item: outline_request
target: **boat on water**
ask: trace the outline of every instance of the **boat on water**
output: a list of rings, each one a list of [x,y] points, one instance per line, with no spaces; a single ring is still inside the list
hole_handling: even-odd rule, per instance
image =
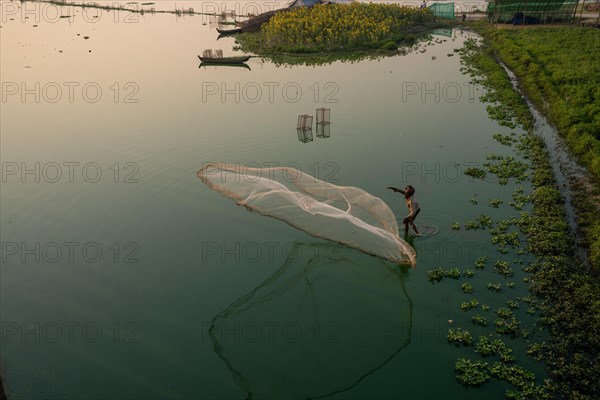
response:
[[[229,29],[222,29],[218,28],[216,29],[219,34],[224,35],[229,35],[242,32],[242,28],[238,27],[237,28]]]
[[[250,59],[250,56],[225,57],[205,57],[198,55],[198,57],[202,63],[209,64],[229,65],[234,64],[242,64],[246,62]]]

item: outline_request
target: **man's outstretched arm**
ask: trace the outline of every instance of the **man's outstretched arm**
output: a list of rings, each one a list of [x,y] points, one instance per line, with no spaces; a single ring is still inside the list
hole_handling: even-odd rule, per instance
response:
[[[404,195],[405,193],[405,191],[401,189],[394,187],[388,186],[387,189],[390,189],[394,191],[395,192],[399,192]]]

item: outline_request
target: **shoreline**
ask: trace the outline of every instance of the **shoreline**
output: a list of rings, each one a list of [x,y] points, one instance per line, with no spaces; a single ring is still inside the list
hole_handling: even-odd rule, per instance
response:
[[[529,291],[542,302],[540,321],[550,334],[550,341],[533,344],[528,353],[535,358],[544,361],[547,370],[554,381],[556,392],[568,397],[574,396],[584,399],[591,398],[598,389],[598,384],[588,378],[600,374],[600,367],[594,363],[600,352],[596,335],[599,330],[600,312],[600,285],[596,277],[590,273],[590,267],[581,263],[572,239],[581,232],[577,224],[574,232],[569,232],[566,222],[573,224],[577,222],[575,214],[582,212],[575,201],[566,204],[561,185],[569,185],[573,189],[568,197],[575,199],[582,194],[575,191],[572,176],[566,176],[556,162],[566,155],[566,162],[575,158],[566,148],[557,150],[554,146],[562,140],[559,130],[553,127],[552,132],[540,132],[544,120],[550,120],[546,113],[538,111],[534,104],[521,90],[523,83],[506,64],[490,45],[490,38],[476,27],[475,32],[481,35],[484,40],[483,45],[473,46],[476,55],[466,62],[477,75],[483,76],[484,84],[502,94],[487,100],[501,103],[500,108],[508,109],[508,118],[515,120],[528,131],[523,142],[523,148],[531,162],[533,191],[530,198],[533,205],[532,215],[523,221],[523,229],[530,251],[536,258],[529,267],[532,273]],[[585,237],[579,237],[577,245],[587,244]],[[507,93],[509,86],[514,93]]]

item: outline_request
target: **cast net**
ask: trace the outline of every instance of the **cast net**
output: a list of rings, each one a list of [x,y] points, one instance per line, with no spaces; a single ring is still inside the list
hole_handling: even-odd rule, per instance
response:
[[[326,398],[349,391],[394,359],[401,365],[408,365],[410,356],[403,357],[402,350],[410,346],[412,333],[412,301],[404,285],[408,270],[354,251],[344,246],[329,242],[295,243],[289,249],[282,266],[267,279],[240,297],[215,316],[208,331],[215,353],[222,359],[240,388],[246,392],[248,399],[313,399]],[[255,284],[248,283],[247,287],[252,288]]]
[[[291,167],[254,168],[232,164],[208,163],[198,173],[198,177],[211,188],[234,200],[240,205],[264,215],[279,219],[313,236],[337,242],[345,245],[399,264],[416,265],[416,252],[410,245],[399,237],[398,224],[394,214],[384,201],[359,188],[348,186],[339,186],[322,181]]]

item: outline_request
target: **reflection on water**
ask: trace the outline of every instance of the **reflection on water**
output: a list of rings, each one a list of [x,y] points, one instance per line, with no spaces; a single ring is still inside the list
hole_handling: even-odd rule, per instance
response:
[[[244,69],[251,70],[251,68],[248,64],[244,63],[225,63],[217,64],[201,62],[198,68],[205,69],[212,68],[210,67],[219,68],[227,68],[231,67]]]
[[[274,274],[254,289],[234,302],[213,318],[209,333],[215,352],[225,363],[239,386],[252,398],[320,398],[346,391],[356,386],[366,377],[382,367],[410,344],[412,327],[412,301],[404,285],[407,270],[368,256],[357,256],[357,252],[336,244],[308,243],[295,243],[288,252],[285,262]]]

